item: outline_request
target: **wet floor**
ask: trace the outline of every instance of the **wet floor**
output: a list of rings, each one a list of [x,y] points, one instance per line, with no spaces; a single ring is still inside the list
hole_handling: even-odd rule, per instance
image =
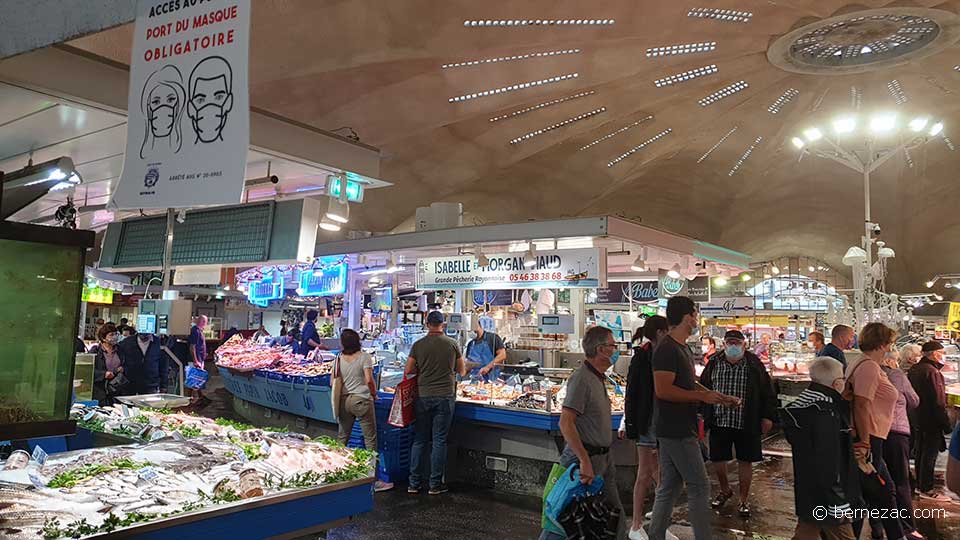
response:
[[[452,485],[449,493],[440,496],[410,495],[401,487],[389,492],[376,494],[373,511],[329,532],[327,538],[334,540],[422,540],[426,539],[487,540],[536,539],[540,526],[540,499],[518,496],[481,489],[467,485]],[[736,497],[714,515],[714,540],[779,540],[791,538],[796,521],[793,511],[792,463],[789,457],[774,456],[755,466],[751,499],[752,518],[744,521],[736,514]],[[947,517],[918,520],[918,529],[930,540],[960,540],[960,503],[937,503],[921,500],[914,503],[918,509],[943,514]],[[206,393],[212,401],[195,412],[210,417],[220,416],[240,420],[245,419],[233,411],[232,396],[222,385],[221,380],[213,373]],[[674,524],[670,530],[681,540],[693,540],[682,499],[674,514]],[[733,489],[737,491],[735,471],[730,470]],[[861,539],[870,539],[869,527],[865,526]],[[714,492],[720,490],[714,481]]]

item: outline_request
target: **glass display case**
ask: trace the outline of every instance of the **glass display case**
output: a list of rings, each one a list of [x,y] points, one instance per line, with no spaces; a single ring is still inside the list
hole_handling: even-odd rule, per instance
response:
[[[92,396],[95,354],[85,353],[76,354],[74,372],[74,394],[77,401],[92,401]]]
[[[0,275],[4,281],[0,291],[0,405],[0,440],[22,439],[73,433],[75,425],[68,417],[73,395],[74,365],[86,249],[94,245],[93,232],[0,221]]]

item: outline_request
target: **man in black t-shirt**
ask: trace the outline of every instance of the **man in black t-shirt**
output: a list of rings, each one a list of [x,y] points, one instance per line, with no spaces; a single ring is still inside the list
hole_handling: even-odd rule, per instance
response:
[[[673,297],[668,301],[666,314],[671,330],[654,351],[653,362],[656,403],[655,428],[659,444],[660,482],[657,490],[649,533],[650,540],[664,540],[671,517],[674,503],[685,483],[689,507],[688,515],[693,529],[695,540],[707,540],[711,538],[710,508],[709,503],[710,485],[698,442],[697,410],[699,403],[737,405],[738,399],[713,391],[709,391],[697,386],[692,352],[686,343],[687,339],[699,331],[699,317],[696,305],[689,297]]]

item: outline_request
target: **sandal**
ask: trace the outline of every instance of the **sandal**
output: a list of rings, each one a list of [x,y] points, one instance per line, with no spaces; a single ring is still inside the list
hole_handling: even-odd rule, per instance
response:
[[[731,491],[726,493],[721,493],[716,496],[711,503],[711,507],[714,509],[718,509],[725,505],[728,500],[733,497],[733,492]]]

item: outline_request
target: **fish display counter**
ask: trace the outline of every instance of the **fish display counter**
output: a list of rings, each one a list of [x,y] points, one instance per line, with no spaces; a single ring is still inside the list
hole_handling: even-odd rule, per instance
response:
[[[40,451],[31,455],[19,449],[0,465],[0,530],[5,538],[148,538],[155,540],[201,537],[264,538],[283,535],[291,537],[319,532],[336,523],[372,509],[372,488],[375,453],[364,450],[347,449],[328,439],[313,440],[301,434],[279,432],[164,411],[128,409],[75,408],[74,414],[82,414],[81,423],[102,422],[105,426],[141,425],[147,442],[45,455]]]

